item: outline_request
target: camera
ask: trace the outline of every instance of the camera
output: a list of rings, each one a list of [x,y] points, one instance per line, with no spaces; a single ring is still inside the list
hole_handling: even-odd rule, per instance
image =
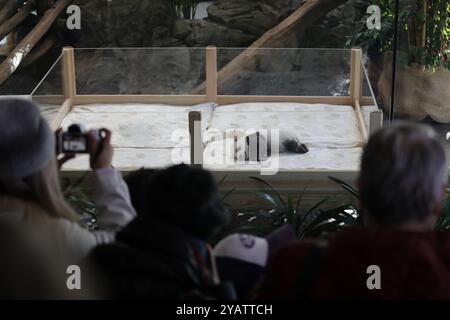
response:
[[[79,154],[88,153],[89,148],[89,144],[88,133],[84,126],[80,124],[73,124],[68,127],[68,130],[64,132],[60,132],[57,136],[57,150],[58,154],[65,153],[72,153]],[[98,142],[101,142],[102,138],[100,131],[94,131],[94,134]]]

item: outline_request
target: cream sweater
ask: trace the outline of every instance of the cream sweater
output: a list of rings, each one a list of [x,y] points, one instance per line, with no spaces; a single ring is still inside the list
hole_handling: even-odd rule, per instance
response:
[[[86,256],[92,248],[100,244],[114,242],[115,233],[130,222],[137,215],[131,204],[128,189],[120,173],[113,169],[101,169],[93,172],[91,184],[94,191],[94,201],[96,205],[99,230],[91,232],[80,225],[63,218],[52,218],[37,205],[31,202],[7,197],[0,197],[0,221],[18,223],[26,229],[26,234],[35,250],[50,255],[55,255],[67,262],[75,264]]]

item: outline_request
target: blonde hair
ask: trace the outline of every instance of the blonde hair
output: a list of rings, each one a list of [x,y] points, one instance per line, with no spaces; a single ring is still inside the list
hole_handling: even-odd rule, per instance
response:
[[[22,179],[6,180],[0,181],[0,191],[6,195],[16,198],[16,200],[22,200],[22,202],[33,202],[38,205],[48,216],[55,218],[63,218],[73,222],[78,221],[77,215],[73,209],[69,206],[64,197],[59,182],[59,177],[55,157],[52,157],[48,165],[38,172],[26,177]]]

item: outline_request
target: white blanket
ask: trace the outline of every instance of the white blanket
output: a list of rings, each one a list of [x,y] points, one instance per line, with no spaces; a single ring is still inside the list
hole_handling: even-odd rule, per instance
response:
[[[277,129],[295,134],[297,139],[311,148],[352,148],[361,146],[364,142],[358,124],[356,114],[351,106],[317,104],[285,103],[246,103],[242,104],[228,105],[217,107],[214,112],[209,130],[214,130],[225,131],[231,129],[253,130],[266,129]]]

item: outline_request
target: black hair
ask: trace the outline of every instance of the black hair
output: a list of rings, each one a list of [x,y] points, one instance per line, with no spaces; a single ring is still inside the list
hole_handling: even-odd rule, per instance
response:
[[[180,164],[168,168],[156,174],[146,185],[146,213],[155,215],[178,226],[188,234],[205,240],[215,233],[229,221],[229,216],[227,211],[223,205],[218,191],[218,187],[211,173],[201,168]]]
[[[159,171],[155,169],[148,169],[142,168],[128,174],[124,179],[128,187],[130,195],[131,203],[134,208],[139,216],[143,214],[145,203],[146,196],[145,188],[145,184],[149,182],[156,174]]]

